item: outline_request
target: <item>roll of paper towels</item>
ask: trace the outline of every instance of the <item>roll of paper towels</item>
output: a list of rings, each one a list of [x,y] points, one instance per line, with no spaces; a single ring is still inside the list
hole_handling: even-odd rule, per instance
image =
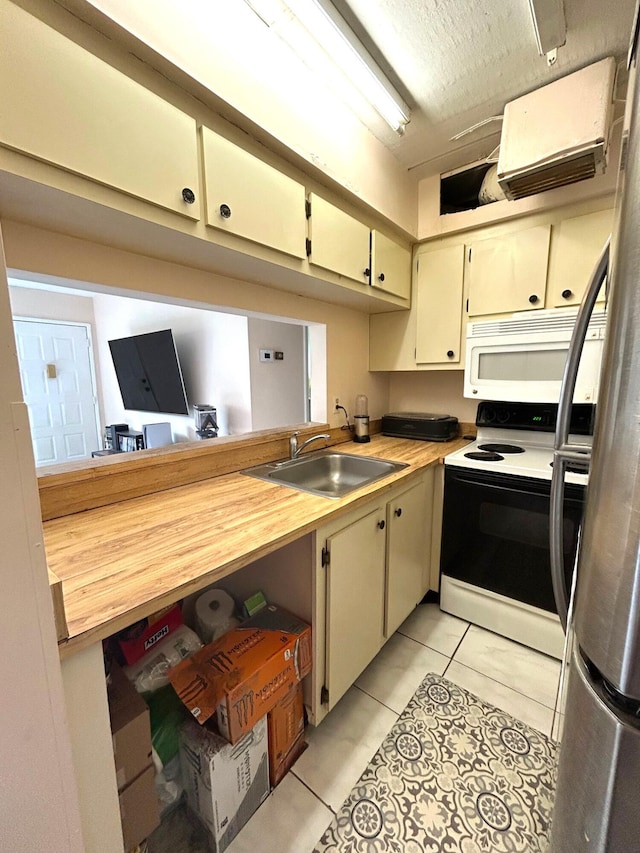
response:
[[[239,624],[238,620],[233,617],[235,603],[232,597],[222,589],[211,589],[198,597],[195,604],[195,619],[197,631],[203,642],[207,643],[211,642],[219,637],[231,628]]]

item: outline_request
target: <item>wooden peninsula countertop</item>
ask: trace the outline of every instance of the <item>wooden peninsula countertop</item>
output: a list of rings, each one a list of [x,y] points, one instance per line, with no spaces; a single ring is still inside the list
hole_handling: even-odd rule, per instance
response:
[[[69,638],[60,642],[60,653],[64,656],[99,641],[163,607],[222,578],[257,559],[322,526],[328,521],[387,491],[467,443],[462,439],[436,443],[374,436],[369,444],[345,442],[330,449],[406,463],[408,467],[378,482],[355,491],[340,500],[320,497],[237,473],[230,473],[49,520],[43,523],[45,547],[49,569],[60,583]]]

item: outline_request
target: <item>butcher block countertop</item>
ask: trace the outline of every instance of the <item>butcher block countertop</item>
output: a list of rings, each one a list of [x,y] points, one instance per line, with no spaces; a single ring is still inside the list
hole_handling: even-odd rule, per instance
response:
[[[463,439],[435,443],[376,436],[367,444],[347,442],[331,447],[336,451],[376,457],[409,464],[406,469],[336,500],[312,495],[234,472],[45,521],[43,525],[46,555],[50,572],[60,584],[69,637],[60,641],[60,654],[66,656],[106,637],[161,608],[224,577],[255,560],[320,527],[329,520],[356,508],[376,494],[382,495],[466,443]],[[320,441],[310,449],[321,449]]]

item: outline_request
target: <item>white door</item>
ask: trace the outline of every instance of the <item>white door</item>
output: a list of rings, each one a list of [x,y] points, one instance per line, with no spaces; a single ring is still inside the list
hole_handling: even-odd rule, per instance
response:
[[[92,451],[100,448],[96,412],[96,394],[87,325],[23,320],[15,320],[14,325],[24,398],[28,406],[34,454],[37,466],[89,458]]]

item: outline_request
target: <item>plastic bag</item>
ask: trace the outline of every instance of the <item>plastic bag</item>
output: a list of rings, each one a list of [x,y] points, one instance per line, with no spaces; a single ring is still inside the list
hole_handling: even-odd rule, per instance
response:
[[[203,644],[195,632],[183,625],[175,630],[164,640],[157,644],[154,648],[135,664],[124,668],[124,672],[134,684],[138,692],[143,693],[151,692],[166,686],[169,682],[167,675],[168,671],[186,658],[192,655],[201,648]]]

